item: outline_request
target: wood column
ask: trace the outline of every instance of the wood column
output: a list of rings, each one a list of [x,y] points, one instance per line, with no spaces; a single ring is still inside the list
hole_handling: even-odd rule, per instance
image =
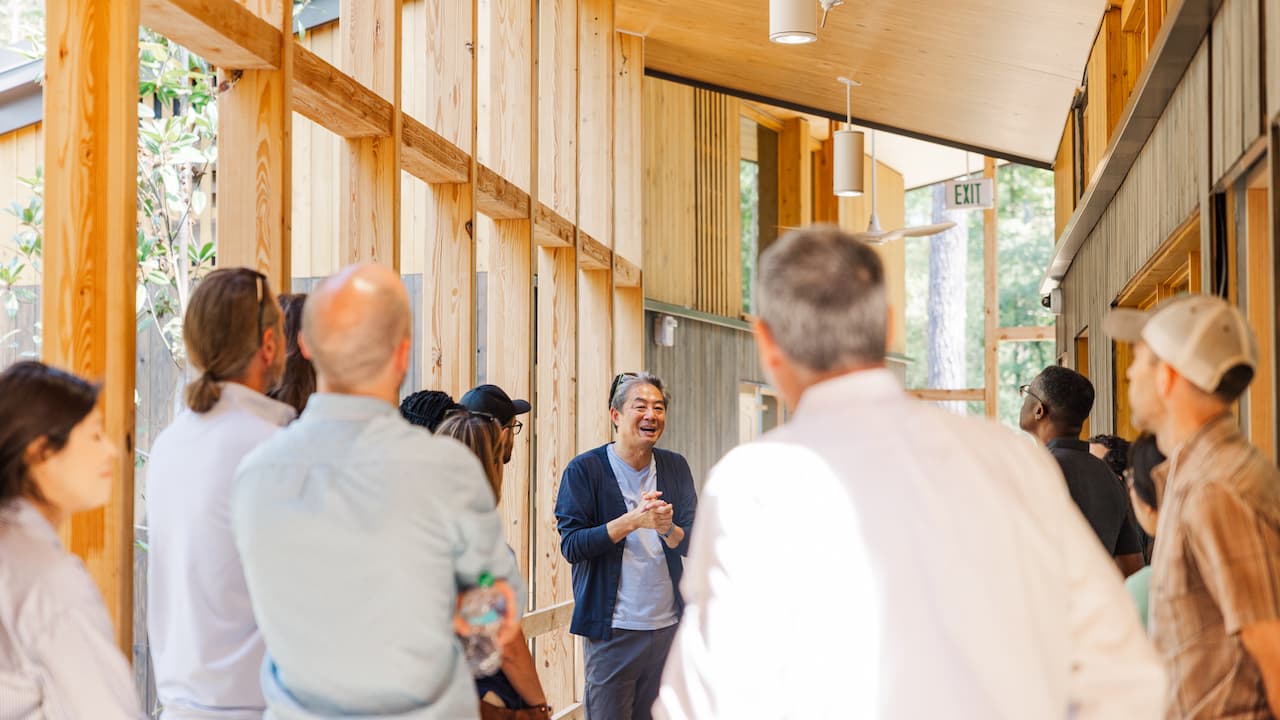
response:
[[[993,207],[984,211],[984,399],[986,416],[992,418],[997,417],[999,342],[998,338],[999,320],[999,302],[997,234],[997,209],[1000,202],[995,162],[994,158],[986,157],[984,161],[984,177],[993,181]]]
[[[133,468],[135,349],[138,45],[139,5],[137,0],[68,0],[47,4],[47,49],[44,101],[45,177],[44,260],[42,298],[42,354],[45,361],[102,384],[106,432],[120,451],[111,496],[106,507],[75,515],[63,530],[64,543],[81,557],[103,596],[120,648],[132,657],[132,563],[134,508]]]
[[[281,0],[243,0],[248,9],[280,30],[282,39],[278,69],[232,71],[221,69],[219,79],[231,85],[218,95],[218,176],[224,180],[218,184],[217,264],[221,267],[248,267],[264,272],[276,293],[289,292],[291,281],[291,238],[292,96],[290,79],[292,62],[292,2]]]
[[[377,262],[399,270],[400,262],[401,127],[401,0],[363,0],[341,3],[339,31],[344,72],[394,105],[391,137],[366,137],[346,140],[339,173],[339,243],[341,263]]]
[[[812,192],[812,154],[810,150],[810,131],[808,121],[802,117],[785,119],[779,141],[779,225],[785,228],[800,227],[813,223]]]
[[[643,182],[642,121],[644,37],[618,32],[614,45],[614,245],[615,261],[613,303],[613,374],[644,368],[644,319],[641,277],[628,278],[626,273],[619,272],[619,265],[624,262],[637,268],[643,260],[643,199],[641,190]]]

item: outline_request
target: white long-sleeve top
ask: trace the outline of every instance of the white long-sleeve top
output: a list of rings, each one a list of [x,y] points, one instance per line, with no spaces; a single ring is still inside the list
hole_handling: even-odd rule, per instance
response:
[[[753,443],[735,449],[714,468],[700,500],[699,519],[682,585],[687,607],[667,664],[655,715],[660,718],[968,718],[979,719],[1162,718],[1164,675],[1114,565],[1077,509],[1052,458],[1026,439],[991,422],[958,417],[907,397],[890,371],[854,372],[807,389],[791,421]]]
[[[241,561],[231,530],[231,504],[234,475],[241,460],[295,417],[293,408],[237,383],[224,382],[219,401],[207,413],[183,412],[157,437],[152,449],[147,475],[148,567],[148,630],[158,695],[164,709],[163,720],[260,720],[266,709],[259,676],[266,648],[254,616]]]
[[[142,716],[128,663],[116,645],[110,621],[98,591],[79,558],[66,552],[55,530],[31,503],[21,499],[0,510],[0,720],[39,718],[47,720],[141,720]]]

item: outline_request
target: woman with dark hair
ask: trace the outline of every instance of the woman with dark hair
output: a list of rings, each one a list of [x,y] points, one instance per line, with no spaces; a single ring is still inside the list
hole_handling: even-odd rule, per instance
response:
[[[465,407],[455,402],[453,398],[448,393],[437,390],[422,390],[405,397],[399,407],[402,417],[412,424],[427,428],[430,432],[435,433],[448,414],[455,412],[466,411]]]
[[[1158,519],[1158,498],[1152,471],[1165,461],[1165,457],[1158,448],[1155,437],[1151,435],[1143,435],[1130,446],[1129,466],[1125,473],[1125,478],[1128,485],[1133,511],[1138,523],[1147,534],[1154,537]],[[1150,564],[1127,578],[1125,583],[1138,608],[1141,621],[1146,628],[1148,620],[1148,605],[1151,568]]]
[[[276,387],[268,391],[267,396],[292,406],[300,416],[309,398],[316,390],[316,374],[312,362],[302,353],[298,340],[301,331],[303,311],[307,294],[282,294],[277,297],[284,316],[284,331],[286,343],[286,359],[283,373]]]
[[[109,500],[118,452],[106,435],[96,387],[75,376],[36,362],[21,362],[0,373],[0,716],[57,720],[142,718],[130,669],[116,645],[112,627],[100,594],[80,560],[62,547],[57,530],[75,513],[100,507]]]
[[[550,717],[550,710],[523,632],[519,632],[502,650],[503,662],[500,670],[494,675],[476,679],[482,720],[499,720],[503,718],[530,720]],[[503,431],[498,419],[486,413],[469,411],[464,408],[449,413],[436,429],[435,434],[453,438],[463,443],[477,456],[493,491],[495,503],[500,503],[503,478]]]

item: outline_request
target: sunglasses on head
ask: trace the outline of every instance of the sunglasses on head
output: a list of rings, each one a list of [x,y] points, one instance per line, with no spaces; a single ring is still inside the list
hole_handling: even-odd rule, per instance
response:
[[[638,377],[638,374],[633,372],[624,372],[615,376],[612,382],[609,397],[609,403],[611,407],[616,396],[619,388],[627,379]]]

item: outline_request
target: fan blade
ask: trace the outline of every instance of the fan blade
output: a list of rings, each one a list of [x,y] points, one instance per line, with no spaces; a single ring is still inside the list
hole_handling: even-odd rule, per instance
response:
[[[945,222],[943,223],[910,227],[905,228],[900,231],[903,236],[910,237],[923,237],[938,234],[957,226],[955,222]]]
[[[873,245],[879,245],[888,243],[903,238],[902,230],[892,230],[890,231],[865,231],[852,233],[853,237],[862,242]]]

